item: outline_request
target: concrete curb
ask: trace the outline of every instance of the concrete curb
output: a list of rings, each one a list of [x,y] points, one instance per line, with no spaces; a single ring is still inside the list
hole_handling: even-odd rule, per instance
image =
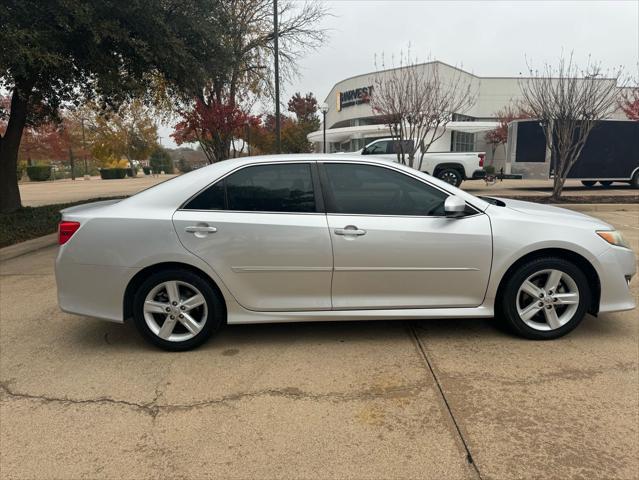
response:
[[[57,244],[58,233],[54,233],[40,237],[6,247],[0,249],[0,263],[10,259],[29,253],[51,246]]]
[[[639,204],[635,203],[631,203],[625,204],[621,203],[613,204],[581,204],[559,203],[557,204],[546,204],[548,205],[555,206],[581,212],[607,212],[628,211],[632,212],[637,211],[639,214]]]

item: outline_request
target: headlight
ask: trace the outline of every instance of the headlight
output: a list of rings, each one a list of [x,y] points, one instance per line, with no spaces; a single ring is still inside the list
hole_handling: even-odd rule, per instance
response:
[[[622,234],[615,230],[610,230],[608,231],[596,231],[597,234],[607,242],[612,245],[626,248],[630,249],[629,245],[623,237]]]

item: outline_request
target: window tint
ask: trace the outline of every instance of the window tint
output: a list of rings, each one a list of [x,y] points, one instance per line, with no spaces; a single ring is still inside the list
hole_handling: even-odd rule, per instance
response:
[[[190,201],[184,208],[192,210],[221,210],[225,209],[225,196],[224,181],[221,181],[209,187]]]
[[[332,197],[331,213],[361,214],[376,215],[444,215],[444,204],[447,194],[425,184],[405,174],[385,168],[369,165],[345,164],[324,164]]]
[[[310,164],[282,164],[280,165],[262,165],[247,167],[234,173],[207,189],[187,204],[185,209],[217,210],[221,209],[247,211],[284,212],[312,212],[316,211]]]

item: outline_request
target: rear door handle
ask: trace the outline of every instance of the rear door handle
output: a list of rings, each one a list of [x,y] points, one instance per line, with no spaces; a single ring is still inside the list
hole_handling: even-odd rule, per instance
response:
[[[186,228],[185,226],[185,231],[191,233],[214,233],[218,230],[214,227],[210,226],[187,226]]]
[[[352,225],[347,225],[346,227],[342,228],[335,229],[334,232],[337,235],[344,235],[349,236],[347,235],[359,236],[364,235],[366,234],[366,230],[358,229],[356,226]]]

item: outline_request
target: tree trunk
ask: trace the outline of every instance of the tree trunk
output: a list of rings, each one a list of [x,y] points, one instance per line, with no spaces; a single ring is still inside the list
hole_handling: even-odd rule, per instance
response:
[[[18,210],[21,206],[20,192],[18,187],[17,172],[17,167],[18,153],[23,131],[26,123],[28,104],[28,98],[30,93],[31,87],[25,88],[21,88],[16,84],[12,93],[10,116],[4,136],[0,138],[0,213],[8,213]]]
[[[560,176],[556,171],[555,173],[553,186],[553,190],[551,198],[556,201],[560,199],[564,184],[565,184],[565,179]]]

